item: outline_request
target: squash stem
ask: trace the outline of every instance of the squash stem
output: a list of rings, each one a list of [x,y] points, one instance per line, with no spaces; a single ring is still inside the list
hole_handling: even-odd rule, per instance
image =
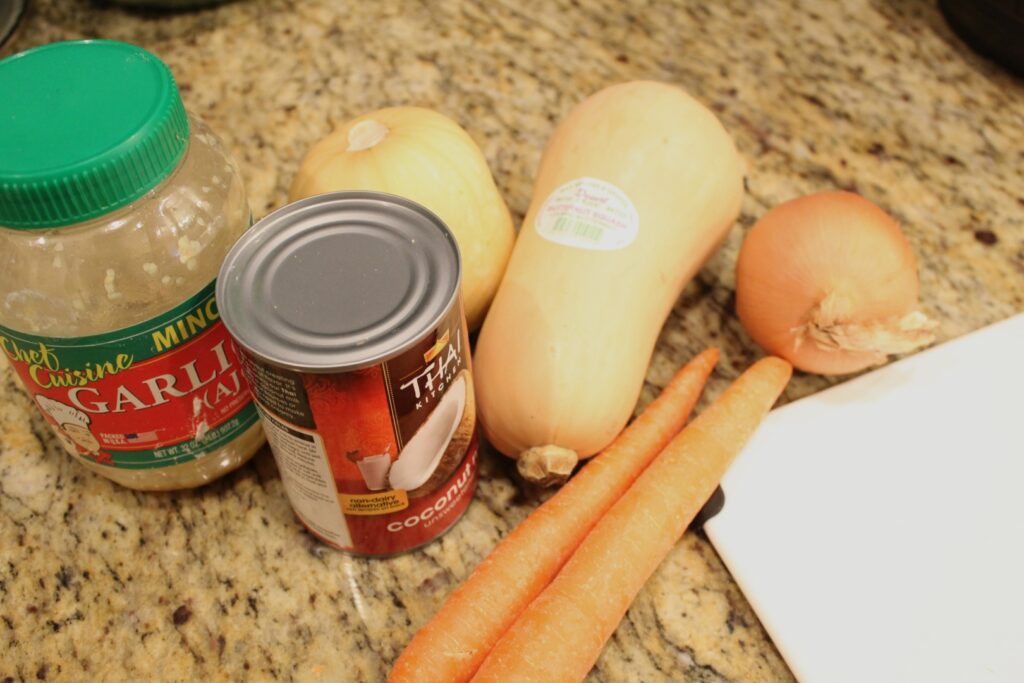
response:
[[[386,138],[390,131],[387,127],[375,120],[371,119],[366,119],[354,125],[348,132],[348,146],[347,151],[351,152],[367,150],[372,148]]]
[[[546,487],[560,485],[568,479],[579,460],[577,453],[573,450],[554,445],[546,445],[527,449],[521,452],[517,459],[517,469],[520,475],[528,481]]]

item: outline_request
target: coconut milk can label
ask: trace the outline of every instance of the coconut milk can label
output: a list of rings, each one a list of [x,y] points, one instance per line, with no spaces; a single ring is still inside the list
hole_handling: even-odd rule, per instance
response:
[[[557,188],[548,196],[537,213],[534,223],[537,233],[549,241],[568,246],[592,250],[608,251],[625,248],[635,240],[639,230],[639,215],[632,201],[621,189],[605,181],[589,177],[581,177],[563,184]]]
[[[0,327],[0,347],[40,411],[68,451],[83,458],[107,466],[132,469],[158,468],[187,462],[224,445],[256,423],[257,415],[233,345],[219,317],[212,283],[197,294],[158,317],[115,332],[79,338],[55,338],[32,335]]]
[[[470,502],[476,479],[475,410],[469,364],[469,347],[460,307],[454,307],[436,327],[405,352],[383,363],[354,371],[330,373],[303,373],[276,366],[242,351],[243,372],[253,388],[288,495],[299,517],[318,537],[339,548],[365,554],[388,554],[410,549],[433,539],[454,523]]]
[[[455,308],[441,322],[434,333],[427,336],[406,352],[384,364],[389,399],[393,415],[398,456],[391,468],[389,478],[394,487],[408,490],[411,498],[421,497],[435,490],[450,477],[465,455],[475,428],[475,410],[472,381],[469,369],[469,345],[459,309]]]

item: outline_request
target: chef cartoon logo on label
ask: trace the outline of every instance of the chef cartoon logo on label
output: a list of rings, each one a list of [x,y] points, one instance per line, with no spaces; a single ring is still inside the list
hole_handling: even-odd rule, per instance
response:
[[[42,414],[50,419],[52,423],[56,425],[56,433],[68,451],[73,451],[78,448],[95,459],[100,460],[109,458],[108,454],[101,454],[101,444],[90,429],[91,418],[84,412],[73,407],[37,393],[34,398]]]

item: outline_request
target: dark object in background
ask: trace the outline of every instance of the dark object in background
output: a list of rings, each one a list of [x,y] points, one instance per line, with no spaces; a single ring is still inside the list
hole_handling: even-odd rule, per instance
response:
[[[1019,76],[1024,77],[1024,0],[939,0],[939,6],[953,30],[969,45],[978,52],[1009,69]]]
[[[208,6],[226,2],[228,0],[107,0],[112,4],[119,5],[130,8],[145,9],[172,10],[184,10],[197,9]]]
[[[2,45],[13,33],[25,9],[26,0],[0,0],[0,45]]]

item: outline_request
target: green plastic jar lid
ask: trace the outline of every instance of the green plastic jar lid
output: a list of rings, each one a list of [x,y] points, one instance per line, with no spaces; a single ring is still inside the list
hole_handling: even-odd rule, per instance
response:
[[[98,217],[131,203],[157,185],[176,168],[188,145],[189,121],[169,67],[149,52],[131,44],[102,40],[85,40],[55,43],[25,51],[0,62],[0,107],[0,227],[35,229],[67,225]]]

